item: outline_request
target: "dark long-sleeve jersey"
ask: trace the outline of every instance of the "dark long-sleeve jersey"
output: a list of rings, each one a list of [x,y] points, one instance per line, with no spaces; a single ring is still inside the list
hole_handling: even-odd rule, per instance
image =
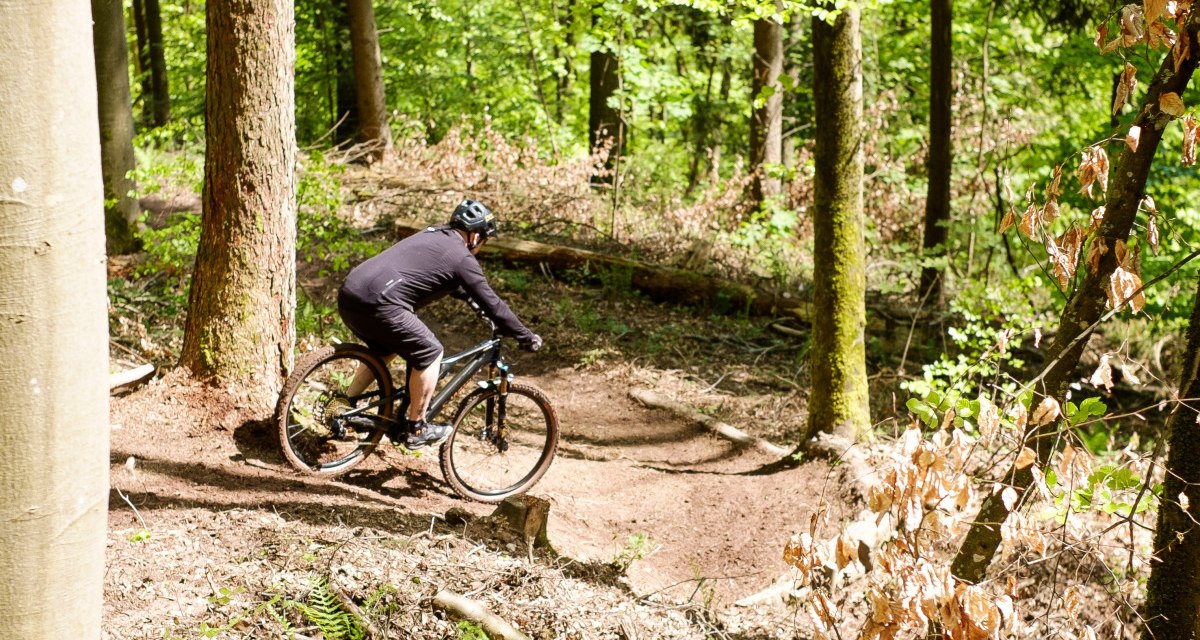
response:
[[[459,233],[451,228],[434,227],[404,239],[354,268],[342,286],[340,298],[360,309],[370,309],[386,315],[389,308],[413,312],[460,289],[496,323],[502,333],[523,340],[532,338],[534,334],[522,324],[506,303],[490,287],[476,258],[471,254]]]

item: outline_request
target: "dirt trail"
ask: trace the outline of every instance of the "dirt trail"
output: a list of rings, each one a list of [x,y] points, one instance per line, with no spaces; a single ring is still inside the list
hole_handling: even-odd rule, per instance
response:
[[[823,493],[836,499],[837,487],[827,466],[817,463],[767,475],[747,475],[773,461],[752,449],[740,449],[666,413],[641,407],[626,396],[627,382],[604,372],[563,369],[524,378],[543,388],[558,407],[562,429],[560,454],[533,493],[552,501],[549,534],[559,553],[582,562],[609,562],[621,552],[643,551],[628,572],[630,587],[639,595],[675,587],[673,594],[685,598],[697,590],[699,577],[717,602],[728,603],[768,586],[785,568],[780,555],[784,544]],[[456,506],[482,515],[492,507],[459,500],[441,480],[435,453],[412,457],[390,448],[342,478],[333,481],[299,476],[285,465],[272,432],[258,423],[239,424],[239,414],[211,415],[214,391],[191,383],[181,386],[162,382],[113,403],[111,530],[127,532],[143,525],[169,529],[181,518],[192,523],[197,512],[225,513],[245,509],[276,513],[280,518],[369,527],[407,535],[430,526],[433,518]],[[646,539],[640,548],[628,541],[638,533]]]

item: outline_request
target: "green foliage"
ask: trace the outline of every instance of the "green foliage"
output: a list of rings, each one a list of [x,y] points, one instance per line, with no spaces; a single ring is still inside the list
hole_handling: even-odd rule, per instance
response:
[[[459,640],[489,640],[487,633],[480,627],[468,620],[462,620],[457,624],[456,629]]]
[[[365,238],[338,212],[343,200],[341,178],[345,168],[341,165],[330,163],[320,152],[313,152],[301,163],[297,176],[297,253],[302,260],[321,263],[320,276],[347,272],[352,265],[377,252],[380,247]]]
[[[130,542],[136,543],[148,541],[152,538],[152,534],[150,530],[144,528],[138,530],[129,537]]]
[[[130,176],[138,186],[138,197],[166,191],[169,195],[180,192],[200,194],[204,178],[204,167],[203,120],[198,117],[194,119],[177,119],[162,127],[140,133],[134,138],[135,168]]]
[[[623,549],[615,556],[611,562],[613,566],[623,573],[631,566],[634,561],[639,560],[647,556],[651,551],[650,546],[651,542],[647,535],[642,532],[637,532],[629,537]]]
[[[325,638],[329,640],[363,640],[367,634],[361,621],[353,614],[344,610],[336,595],[332,591],[324,577],[315,577],[306,603],[289,602],[290,606],[301,612],[307,620],[318,627]]]
[[[960,294],[950,305],[950,310],[957,320],[956,324],[948,328],[946,335],[954,349],[922,367],[922,378],[902,382],[901,388],[921,398],[935,393],[953,405],[968,397],[976,397],[986,385],[1008,395],[1016,391],[1018,383],[1005,375],[1006,371],[1021,368],[1025,363],[1012,350],[1019,341],[1030,336],[1038,321],[1028,297],[1038,281],[1032,277],[1018,282],[1010,282],[1003,288],[975,285]]]

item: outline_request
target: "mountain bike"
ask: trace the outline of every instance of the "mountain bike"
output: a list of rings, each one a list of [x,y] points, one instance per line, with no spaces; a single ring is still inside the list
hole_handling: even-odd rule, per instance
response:
[[[529,490],[549,468],[557,449],[559,430],[557,414],[544,393],[535,386],[515,381],[502,354],[502,340],[492,323],[492,337],[443,360],[439,380],[450,379],[438,387],[427,412],[432,421],[482,369],[488,372],[459,403],[451,422],[454,430],[439,450],[442,475],[454,491],[464,498],[492,503]],[[344,343],[326,346],[304,355],[286,382],[274,415],[283,452],[289,463],[298,470],[311,475],[336,476],[353,469],[376,449],[390,426],[397,424],[407,409],[406,376],[395,379],[381,356],[358,344]],[[348,391],[359,367],[365,367],[371,374],[370,384],[363,391],[350,395]]]

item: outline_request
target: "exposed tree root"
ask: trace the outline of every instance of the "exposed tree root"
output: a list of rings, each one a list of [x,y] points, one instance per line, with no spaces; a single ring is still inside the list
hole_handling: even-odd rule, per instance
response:
[[[531,640],[528,636],[522,633],[506,621],[489,611],[478,602],[448,590],[442,589],[433,597],[433,604],[460,618],[466,619],[477,624],[492,637],[504,640]]]
[[[634,389],[629,391],[629,397],[649,407],[668,410],[677,415],[695,422],[703,426],[716,435],[745,446],[753,446],[757,449],[772,456],[781,457],[790,454],[789,450],[752,435],[707,415],[702,414],[688,406],[665,398],[645,389]]]

